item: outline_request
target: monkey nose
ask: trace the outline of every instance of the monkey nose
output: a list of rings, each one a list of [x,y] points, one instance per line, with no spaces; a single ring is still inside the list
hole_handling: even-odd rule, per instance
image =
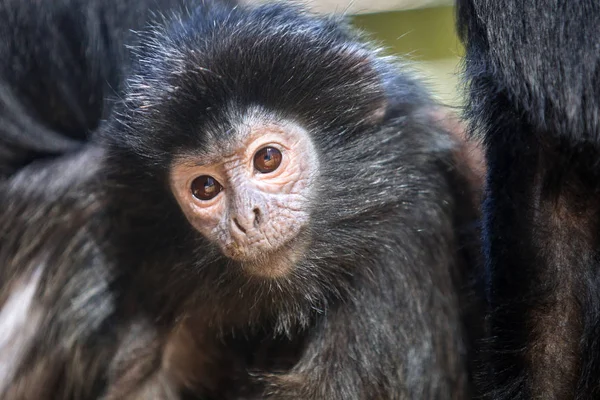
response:
[[[244,234],[248,234],[252,229],[258,229],[260,226],[262,218],[262,213],[258,207],[254,207],[251,212],[244,216],[240,214],[238,214],[232,217],[232,226]]]
[[[233,225],[238,230],[245,234],[247,233],[247,229],[240,223],[237,217],[233,217],[232,219]]]

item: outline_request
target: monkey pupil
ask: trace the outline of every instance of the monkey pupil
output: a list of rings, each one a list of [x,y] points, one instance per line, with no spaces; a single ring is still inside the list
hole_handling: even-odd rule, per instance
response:
[[[213,177],[209,176],[201,176],[193,180],[191,189],[194,196],[195,197],[200,200],[207,200],[211,199],[217,195],[221,191],[222,187]]]
[[[256,154],[254,160],[255,167],[259,172],[264,173],[268,173],[273,171],[277,169],[281,163],[282,158],[282,154],[278,149],[271,147],[266,147],[259,150]]]

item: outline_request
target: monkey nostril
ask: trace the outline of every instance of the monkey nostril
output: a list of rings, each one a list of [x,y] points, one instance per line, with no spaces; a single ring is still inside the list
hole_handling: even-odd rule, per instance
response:
[[[261,213],[259,208],[254,208],[253,210],[255,217],[254,221],[254,225],[257,226],[260,224],[261,220]]]
[[[245,234],[246,233],[246,229],[242,227],[242,225],[238,222],[237,218],[234,217],[233,220],[236,226],[239,230]]]

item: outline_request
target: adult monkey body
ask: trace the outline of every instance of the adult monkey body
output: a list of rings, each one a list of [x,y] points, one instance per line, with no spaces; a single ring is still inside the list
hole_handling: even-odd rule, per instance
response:
[[[9,370],[8,399],[27,389],[25,398],[41,398],[37,372],[75,355],[82,358],[87,371],[100,371],[75,393],[71,381],[49,374],[64,397],[91,398],[99,393],[109,398],[177,398],[182,392],[222,399],[241,395],[281,399],[416,398],[462,399],[469,396],[465,323],[459,291],[466,283],[467,265],[473,262],[474,191],[457,159],[459,147],[434,121],[435,107],[417,83],[361,42],[338,21],[308,16],[292,7],[280,5],[235,9],[204,4],[147,37],[139,53],[141,65],[129,82],[124,102],[100,144],[109,150],[108,158],[96,165],[97,149],[89,148],[69,158],[26,167],[8,181],[0,196],[14,207],[0,213],[1,227],[15,239],[0,249],[12,287],[4,288],[3,310],[32,317],[8,338],[18,343],[20,365]],[[49,214],[69,217],[71,224],[60,224]],[[74,248],[78,258],[70,260],[62,250]],[[52,187],[55,198],[46,198],[44,189]],[[42,225],[35,240],[30,240],[37,223]],[[50,309],[57,318],[38,318]],[[77,372],[67,368],[62,373],[72,379]],[[44,248],[53,236],[57,247]],[[95,167],[78,173],[87,162]],[[69,175],[55,172],[67,166]],[[54,330],[54,335],[37,334]]]
[[[131,64],[129,50],[125,47],[137,44],[138,36],[130,30],[140,30],[148,24],[151,15],[162,12],[168,13],[170,9],[181,4],[183,0],[151,0],[131,1],[71,0],[41,1],[1,0],[0,5],[0,112],[0,176],[10,175],[29,162],[45,157],[52,157],[75,149],[81,145],[110,113],[111,104],[118,95],[124,78]]]
[[[594,1],[551,1],[535,2],[484,0],[459,0],[458,5],[459,29],[466,44],[466,77],[469,83],[470,104],[469,115],[473,129],[483,135],[488,163],[487,198],[484,204],[484,221],[488,296],[490,304],[488,361],[490,374],[483,379],[490,399],[590,399],[599,397],[600,361],[598,343],[599,317],[598,276],[598,238],[600,177],[598,167],[600,128],[600,78],[598,74],[600,59],[596,40],[600,34],[600,5]]]
[[[129,31],[145,28],[154,13],[167,13],[182,2],[175,0],[122,1],[64,0],[46,2],[2,0],[0,5],[0,175],[2,179],[0,201],[0,396],[4,399],[74,399],[96,398],[104,391],[108,369],[121,337],[138,328],[141,323],[131,319],[120,325],[114,298],[119,292],[110,284],[115,284],[109,241],[103,236],[109,226],[97,191],[99,152],[95,150],[77,152],[109,114],[132,62],[127,45],[136,45],[139,36]],[[155,384],[155,395],[162,389]],[[73,153],[72,157],[61,157],[66,153]]]

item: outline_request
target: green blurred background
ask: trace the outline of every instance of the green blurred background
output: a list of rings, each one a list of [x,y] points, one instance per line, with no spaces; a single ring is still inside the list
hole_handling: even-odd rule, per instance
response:
[[[430,85],[435,94],[445,103],[456,106],[460,104],[460,99],[458,87],[458,66],[463,50],[456,35],[454,21],[454,7],[445,5],[443,6],[429,7],[406,10],[361,14],[353,17],[354,24],[361,29],[367,31],[372,38],[381,43],[392,53],[398,54],[414,62],[414,66]]]
[[[397,54],[412,62],[412,66],[423,80],[428,83],[431,90],[444,103],[453,106],[461,105],[458,87],[458,67],[463,50],[455,32],[453,0],[283,0],[303,3],[316,12],[339,13],[351,16],[356,26],[369,34],[371,38],[389,50],[390,53]],[[239,0],[243,2],[262,2],[270,0]]]

